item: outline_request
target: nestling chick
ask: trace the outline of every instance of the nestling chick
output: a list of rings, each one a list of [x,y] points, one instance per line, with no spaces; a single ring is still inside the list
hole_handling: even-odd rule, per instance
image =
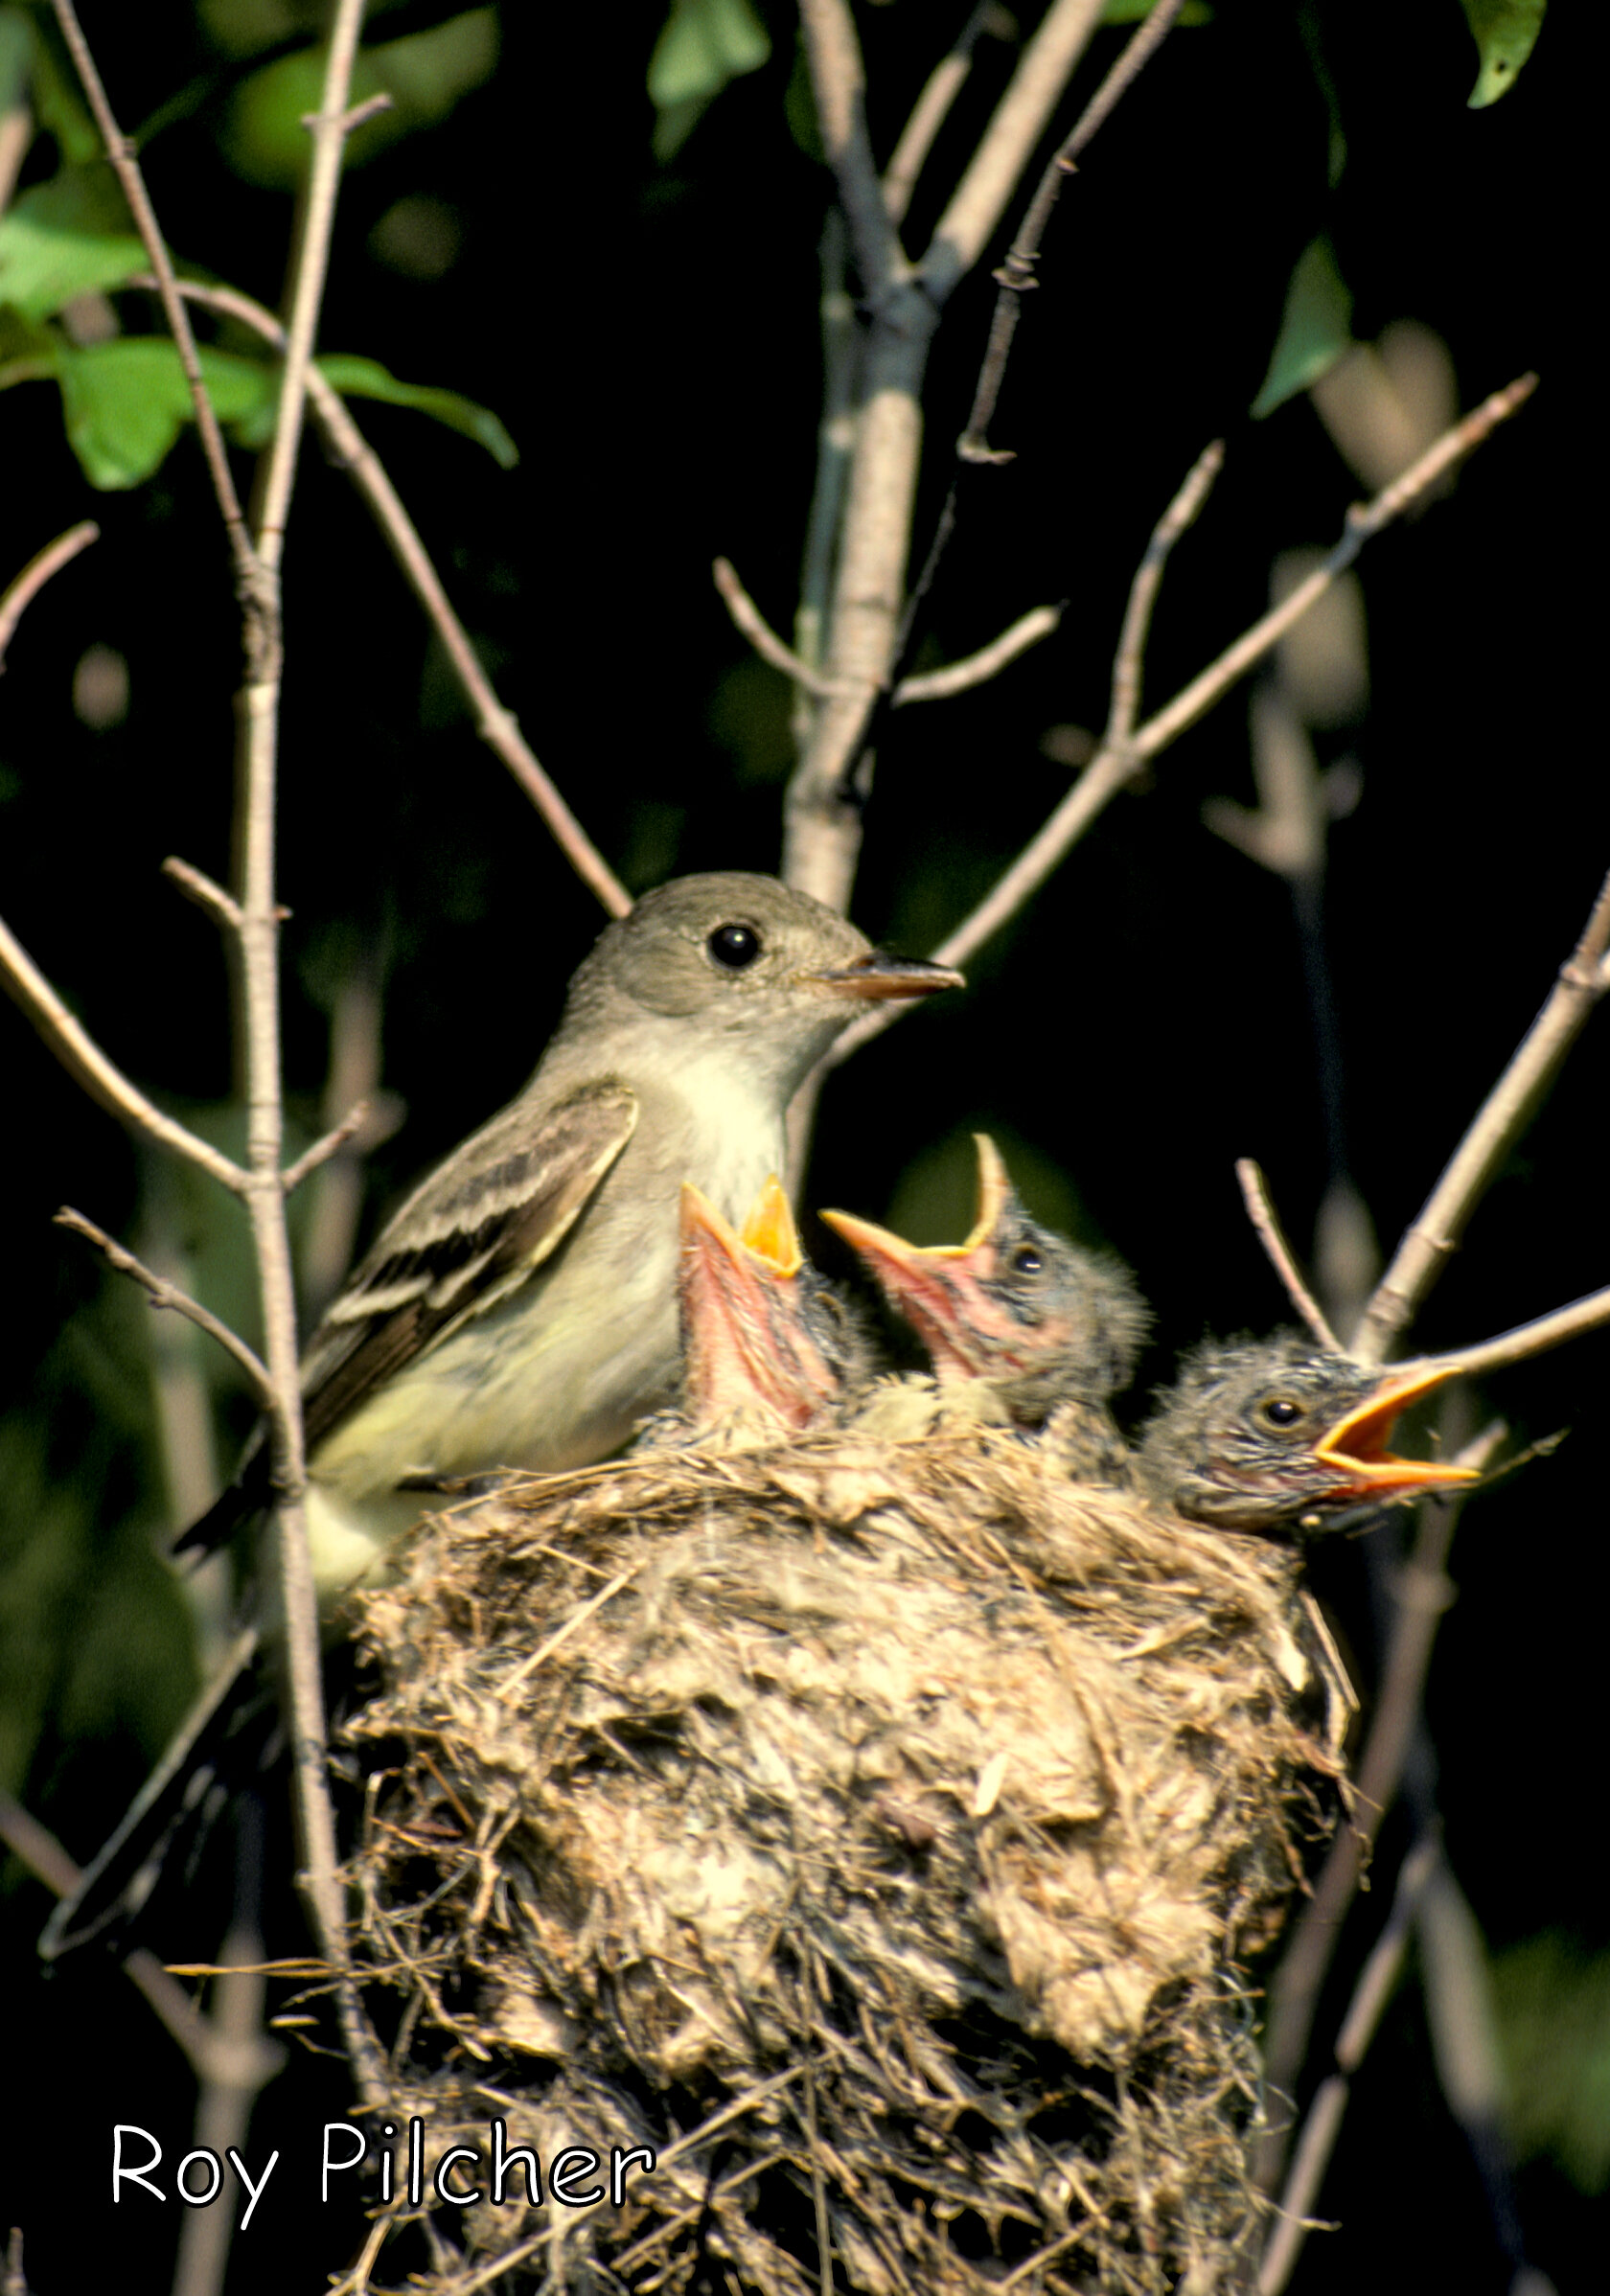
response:
[[[1184,1360],[1174,1389],[1164,1393],[1141,1435],[1136,1458],[1136,1479],[1155,1502],[1204,1525],[1281,1536],[1300,1527],[1317,1528],[1345,1511],[1411,1493],[1450,1488],[1474,1480],[1472,1471],[1442,1462],[1403,1458],[1385,1449],[1394,1423],[1406,1407],[1454,1375],[1449,1366],[1433,1364],[1371,1366],[1320,1348],[1302,1334],[1287,1333],[1260,1343],[1208,1343]]]
[[[1095,1476],[1108,1470],[1118,1441],[1105,1406],[1131,1376],[1149,1317],[1133,1280],[1117,1261],[1079,1247],[1030,1219],[1012,1187],[1003,1161],[990,1137],[978,1134],[978,1197],[974,1228],[961,1245],[920,1249],[869,1222],[834,1210],[820,1216],[854,1247],[892,1307],[914,1328],[929,1354],[940,1389],[968,1388],[967,1409],[1026,1429],[1047,1428],[1069,1454],[1069,1472]]]

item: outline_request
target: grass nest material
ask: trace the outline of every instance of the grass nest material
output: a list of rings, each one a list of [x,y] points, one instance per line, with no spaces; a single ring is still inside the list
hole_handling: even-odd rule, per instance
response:
[[[485,2188],[491,2117],[543,2163],[574,2147],[654,2152],[627,2175],[620,2206],[469,2206],[431,2217],[434,2265],[414,2286],[779,2296],[1205,2291],[1229,2286],[1254,2209],[1243,2158],[1259,2094],[1242,1964],[1272,1939],[1299,1875],[1300,1844],[1328,1822],[1344,1697],[1290,1552],[1149,1513],[1118,1491],[1077,1487],[1013,1433],[968,1429],[901,1444],[830,1434],[755,1449],[666,1446],[564,1479],[525,1480],[426,1522],[393,1585],[361,1598],[361,1629],[383,1687],[347,1729],[374,1774],[353,1865],[364,1987],[391,2037],[397,2111],[423,2117],[430,2154],[458,2142],[480,2152],[458,2175]]]

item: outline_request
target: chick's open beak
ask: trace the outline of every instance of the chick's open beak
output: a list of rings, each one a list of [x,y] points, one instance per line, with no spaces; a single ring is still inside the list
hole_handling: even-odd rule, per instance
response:
[[[988,1136],[975,1136],[979,1160],[978,1208],[972,1231],[961,1245],[917,1248],[878,1225],[840,1211],[823,1211],[819,1216],[850,1244],[874,1276],[891,1305],[917,1331],[940,1378],[974,1378],[1000,1367],[999,1346],[1017,1335],[1017,1327],[983,1286],[996,1268],[996,1231],[1007,1199],[1009,1185],[1004,1165]]]
[[[966,985],[962,974],[953,968],[920,959],[908,959],[875,948],[841,967],[804,976],[804,979],[834,995],[866,1001],[913,999]]]
[[[697,1424],[707,1425],[740,1406],[765,1405],[789,1426],[807,1426],[835,1392],[835,1376],[796,1314],[794,1280],[804,1263],[786,1195],[775,1178],[768,1181],[739,1233],[692,1183],[683,1183],[680,1200],[680,1293],[688,1406]]]
[[[1411,1490],[1451,1487],[1479,1479],[1476,1471],[1443,1462],[1404,1458],[1385,1449],[1396,1420],[1408,1406],[1456,1374],[1459,1366],[1424,1364],[1387,1371],[1368,1396],[1329,1429],[1314,1449],[1314,1458],[1328,1467],[1340,1469],[1361,1497],[1384,1496]]]

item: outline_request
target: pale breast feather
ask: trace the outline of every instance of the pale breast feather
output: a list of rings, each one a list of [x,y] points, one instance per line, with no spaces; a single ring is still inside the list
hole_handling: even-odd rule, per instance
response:
[[[636,1097],[626,1085],[610,1078],[574,1091],[518,1135],[512,1111],[469,1143],[402,1207],[326,1316],[307,1353],[303,1408],[310,1452],[385,1380],[517,1289],[558,1249],[631,1137],[639,1114]],[[497,1131],[508,1133],[508,1153],[498,1153]]]

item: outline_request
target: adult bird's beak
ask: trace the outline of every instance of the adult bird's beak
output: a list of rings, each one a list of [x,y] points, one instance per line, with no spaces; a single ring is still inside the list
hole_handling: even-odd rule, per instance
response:
[[[841,967],[801,976],[804,981],[836,995],[868,1001],[915,999],[965,985],[963,974],[950,967],[920,959],[908,959],[875,948]]]
[[[999,1153],[988,1136],[975,1135],[978,1158],[978,1206],[973,1229],[961,1245],[918,1248],[873,1223],[840,1211],[825,1210],[819,1216],[848,1242],[868,1267],[893,1307],[918,1333],[939,1376],[978,1377],[1000,1367],[1000,1354],[985,1351],[978,1343],[990,1338],[1001,1343],[1019,1335],[1019,1327],[985,1287],[984,1279],[996,1273],[996,1231],[1009,1195],[1009,1180]]]
[[[1459,1373],[1460,1366],[1428,1361],[1413,1366],[1389,1368],[1369,1394],[1331,1427],[1314,1447],[1313,1458],[1328,1468],[1340,1468],[1360,1500],[1413,1490],[1449,1487],[1478,1480],[1477,1471],[1443,1462],[1411,1459],[1392,1454],[1384,1447],[1398,1417],[1408,1406]]]

